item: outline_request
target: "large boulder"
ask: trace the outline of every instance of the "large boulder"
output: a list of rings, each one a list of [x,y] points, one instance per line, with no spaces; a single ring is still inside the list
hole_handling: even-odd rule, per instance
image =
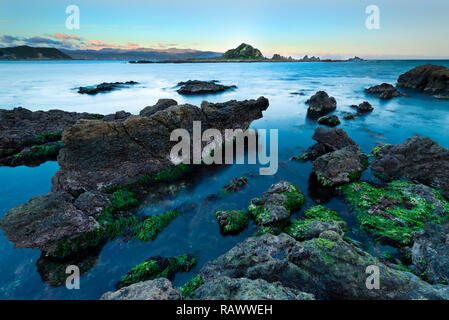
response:
[[[0,220],[0,226],[8,240],[14,242],[16,248],[29,248],[41,250],[47,253],[54,253],[59,242],[70,240],[95,229],[99,225],[96,220],[74,206],[71,201],[71,197],[64,193],[52,192],[45,195],[35,197],[30,199],[26,204],[20,205],[8,211],[4,217]]]
[[[233,100],[223,103],[213,103],[203,102],[201,108],[189,104],[179,105],[174,105],[148,116],[133,116],[122,122],[80,121],[65,131],[62,138],[65,146],[59,154],[58,161],[61,168],[53,178],[53,191],[66,190],[96,190],[108,185],[113,185],[129,183],[152,173],[167,169],[173,166],[169,158],[171,149],[177,142],[170,140],[170,135],[173,130],[181,128],[185,129],[192,134],[192,121],[201,121],[201,131],[211,128],[219,129],[223,134],[225,129],[239,129],[246,130],[251,122],[262,117],[262,113],[269,105],[268,100],[262,96],[256,100],[237,101]]]
[[[388,267],[369,254],[340,238],[336,241],[318,238],[300,242],[285,234],[278,235],[264,235],[259,237],[249,238],[215,260],[206,264],[200,271],[200,275],[205,283],[221,277],[259,279],[272,283],[280,282],[283,286],[314,294],[317,299],[449,299],[449,287],[441,285],[430,285],[411,273],[401,271]],[[366,274],[369,266],[377,267],[379,271],[380,289],[368,289],[366,285],[367,278],[371,273]]]
[[[422,274],[425,279],[431,283],[440,283],[449,284],[449,223],[442,225],[435,223],[429,223],[424,228],[423,232],[416,234],[414,239],[414,243],[411,251],[412,255],[412,259],[416,273]]]
[[[382,84],[370,87],[365,89],[366,94],[367,93],[372,94],[379,96],[379,98],[384,99],[390,99],[394,97],[398,97],[403,96],[393,85],[386,83],[382,83]]]
[[[159,111],[164,110],[171,106],[176,105],[178,104],[176,100],[172,99],[159,99],[155,105],[153,106],[148,106],[141,110],[140,112],[140,116],[143,116],[148,117]]]
[[[335,98],[330,96],[324,91],[319,91],[309,99],[305,102],[309,105],[308,110],[308,115],[312,117],[317,117],[322,116],[336,109],[337,104]]]
[[[324,186],[328,186],[332,187],[353,181],[358,180],[363,172],[368,166],[368,157],[356,146],[351,145],[324,155],[313,161],[313,171],[315,172],[319,182]]]
[[[409,71],[399,76],[397,83],[398,87],[402,87],[416,89],[422,91],[432,94],[446,93],[449,92],[449,70],[447,67],[429,64],[416,67]]]
[[[180,94],[185,95],[195,95],[215,93],[223,92],[237,87],[234,85],[228,86],[216,83],[219,82],[214,80],[210,81],[190,80],[184,82],[180,82],[176,85],[181,87],[176,91]]]
[[[413,138],[407,139],[404,143],[395,145],[386,145],[382,147],[376,152],[378,159],[371,163],[371,169],[382,177],[397,179],[404,179],[410,181],[416,181],[441,190],[444,196],[449,199],[449,150],[444,148],[434,141],[426,137],[415,135]]]
[[[314,300],[313,295],[299,291],[300,290],[285,287],[280,283],[271,283],[262,279],[230,278],[225,276],[211,279],[205,283],[194,292],[192,298],[199,300]]]
[[[101,296],[101,300],[181,300],[182,298],[181,293],[177,289],[173,288],[172,283],[168,279],[162,278],[158,278],[160,279],[150,280],[143,282],[136,283],[126,287],[124,287],[114,292],[107,292]]]

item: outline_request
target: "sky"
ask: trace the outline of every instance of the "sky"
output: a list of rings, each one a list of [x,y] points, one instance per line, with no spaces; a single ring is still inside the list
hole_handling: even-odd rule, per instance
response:
[[[159,49],[176,48],[223,52],[244,42],[260,49],[267,58],[276,52],[286,56],[301,57],[306,54],[319,56],[323,58],[344,58],[356,55],[365,58],[444,58],[449,59],[449,0],[306,0],[237,0],[218,1],[152,0],[99,0],[95,1],[75,0],[0,0],[0,46],[28,45],[75,49],[87,49],[118,48],[123,49],[154,48]],[[69,30],[66,25],[66,7],[74,4],[79,8],[80,28]],[[379,29],[369,29],[365,26],[368,15],[365,10],[370,4],[379,7]]]

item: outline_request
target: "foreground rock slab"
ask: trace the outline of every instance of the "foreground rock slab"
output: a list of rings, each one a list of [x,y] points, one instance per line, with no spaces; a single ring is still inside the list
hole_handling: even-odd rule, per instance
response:
[[[443,66],[434,65],[430,64],[426,64],[417,67],[399,76],[397,83],[398,87],[410,88],[425,92],[431,94],[449,93],[449,69]]]
[[[416,135],[399,145],[387,145],[379,148],[377,152],[377,158],[371,165],[371,169],[382,177],[396,179],[402,179],[410,181],[416,181],[434,188],[441,189],[444,196],[449,199],[449,150],[441,146],[436,142],[426,137]]]
[[[216,80],[208,81],[191,80],[184,82],[180,82],[176,85],[182,87],[176,91],[183,95],[194,95],[207,94],[223,92],[229,90],[237,88],[235,85],[228,86],[220,84],[218,84]]]
[[[140,282],[120,289],[117,291],[104,293],[100,300],[181,300],[182,298],[181,293],[177,289],[173,288],[172,283],[168,279],[162,278],[157,279],[145,281],[146,282]]]

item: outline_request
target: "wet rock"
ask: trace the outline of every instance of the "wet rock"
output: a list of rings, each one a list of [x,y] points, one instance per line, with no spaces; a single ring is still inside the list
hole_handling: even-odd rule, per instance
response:
[[[399,97],[403,96],[395,87],[390,84],[386,83],[382,83],[382,84],[370,87],[365,89],[365,92],[371,94],[377,95],[382,99],[390,99],[394,97]]]
[[[314,300],[314,296],[310,294],[302,292],[298,290],[285,287],[280,283],[270,283],[262,279],[257,279],[253,280],[245,278],[230,278],[225,276],[212,279],[208,281],[195,291],[192,298],[200,300]]]
[[[314,160],[312,169],[315,172],[319,182],[323,185],[332,187],[360,179],[360,177],[363,172],[368,166],[368,157],[356,146],[348,146],[324,155]]]
[[[123,121],[129,117],[130,115],[131,117],[131,113],[127,112],[122,110],[123,111],[119,111],[114,114],[104,116],[103,121]]]
[[[74,202],[74,206],[80,210],[84,212],[90,216],[98,216],[109,204],[110,196],[103,192],[97,191],[88,191],[82,193]]]
[[[101,296],[101,300],[181,300],[182,298],[181,294],[177,289],[173,288],[172,283],[168,279],[162,278],[158,278],[160,279],[150,280],[143,282],[136,283],[126,287],[122,288],[117,291],[113,292],[107,292]]]
[[[60,169],[53,178],[53,191],[68,190],[97,190],[109,185],[119,185],[133,182],[147,175],[174,167],[169,158],[171,149],[178,142],[170,141],[170,134],[174,129],[185,128],[191,133],[193,121],[201,121],[201,131],[211,128],[219,129],[223,134],[225,129],[239,129],[246,130],[251,122],[262,117],[262,113],[269,105],[268,100],[262,96],[256,100],[237,101],[233,100],[223,103],[213,103],[203,102],[201,108],[188,104],[172,106],[155,113],[149,117],[133,116],[122,122],[80,121],[65,131],[62,138],[66,148],[61,150],[58,159]]]
[[[368,113],[373,111],[374,109],[369,102],[365,101],[363,102],[357,106],[358,105],[352,105],[351,107],[356,109],[360,115],[361,114]]]
[[[35,146],[41,146],[50,143],[58,142],[61,138],[62,132],[68,127],[74,124],[81,119],[103,119],[102,115],[83,113],[67,112],[59,110],[41,111],[37,111],[33,112],[21,107],[10,110],[6,110],[0,109],[0,163],[8,165],[16,154],[16,156],[25,148]]]
[[[30,199],[26,204],[20,205],[8,211],[4,217],[0,220],[0,227],[9,241],[14,242],[16,248],[28,248],[37,249],[50,254],[54,253],[59,242],[69,240],[93,230],[99,226],[96,220],[74,206],[71,197],[64,193],[52,192],[45,195],[35,197]]]
[[[308,110],[308,116],[312,117],[316,117],[324,115],[336,109],[336,101],[334,97],[330,97],[325,91],[319,91],[309,99],[305,103],[309,105]]]
[[[201,270],[200,274],[205,283],[221,277],[237,278],[260,279],[273,283],[279,282],[285,287],[296,289],[313,294],[317,299],[447,299],[449,295],[449,287],[440,285],[433,286],[421,280],[413,274],[392,269],[379,262],[376,258],[341,239],[334,241],[318,238],[300,242],[285,234],[278,235],[265,235],[254,238],[250,238],[239,244],[212,262],[207,263]],[[366,285],[368,275],[366,271],[368,266],[378,266],[380,275],[380,288],[369,290]]]
[[[325,125],[330,127],[334,127],[340,124],[341,123],[338,117],[339,116],[333,115],[329,116],[325,116],[321,117],[316,121],[320,124]]]
[[[414,239],[414,243],[411,251],[414,270],[417,274],[421,274],[428,282],[436,284],[436,283],[449,284],[449,223],[442,225],[435,223],[429,223],[424,228],[423,232],[416,234]]]
[[[234,85],[229,86],[218,84],[216,80],[209,81],[189,80],[185,82],[180,82],[176,85],[182,87],[176,91],[180,94],[187,95],[195,95],[215,93],[223,92],[231,89],[238,88]]]
[[[159,99],[155,105],[153,106],[148,106],[141,110],[140,112],[140,116],[147,117],[148,117],[159,111],[164,110],[171,106],[176,105],[178,104],[176,100],[170,99]]]
[[[239,210],[235,210],[231,211],[216,211],[216,217],[219,223],[221,230],[224,234],[236,234],[247,228],[248,224],[248,215],[246,212]]]
[[[351,120],[355,119],[355,115],[353,114],[345,114],[344,116],[344,120]]]
[[[399,145],[387,145],[380,148],[377,153],[378,157],[371,165],[371,169],[376,172],[379,176],[394,179],[403,179],[409,181],[417,181],[423,184],[442,190],[443,195],[449,199],[449,150],[444,148],[434,141],[426,137],[416,135]]]
[[[434,65],[430,64],[426,64],[417,67],[399,76],[397,83],[398,87],[410,88],[425,92],[430,94],[434,94],[445,93],[449,92],[449,69],[443,66]]]
[[[300,209],[305,202],[305,198],[296,185],[283,181],[277,183],[272,185],[267,191],[263,193],[262,197],[251,200],[248,210],[250,215],[259,226],[264,226],[279,227],[287,221],[292,213]]]
[[[104,82],[100,84],[92,86],[80,87],[79,86],[78,93],[83,94],[95,95],[95,94],[103,92],[108,92],[119,89],[128,87],[132,85],[138,84],[137,82],[133,81],[129,81],[125,82],[114,82],[108,83]]]

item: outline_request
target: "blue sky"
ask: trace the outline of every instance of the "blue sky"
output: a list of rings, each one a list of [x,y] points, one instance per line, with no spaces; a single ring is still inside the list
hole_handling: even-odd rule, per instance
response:
[[[123,48],[136,48],[140,47],[165,49],[171,47],[218,51],[222,52],[243,42],[251,44],[259,49],[267,56],[277,53],[298,57],[306,54],[324,57],[346,57],[356,55],[369,58],[379,57],[386,58],[449,58],[449,17],[449,0],[420,1],[416,0],[333,0],[317,1],[287,0],[269,1],[263,0],[193,1],[171,0],[124,1],[112,0],[105,1],[63,0],[0,0],[0,44],[6,46],[24,43],[39,46],[73,47],[99,49],[106,47]],[[368,30],[365,26],[366,15],[365,8],[369,5],[377,5],[380,10],[380,30]],[[68,30],[65,25],[67,6],[73,4],[80,8],[80,30]]]

